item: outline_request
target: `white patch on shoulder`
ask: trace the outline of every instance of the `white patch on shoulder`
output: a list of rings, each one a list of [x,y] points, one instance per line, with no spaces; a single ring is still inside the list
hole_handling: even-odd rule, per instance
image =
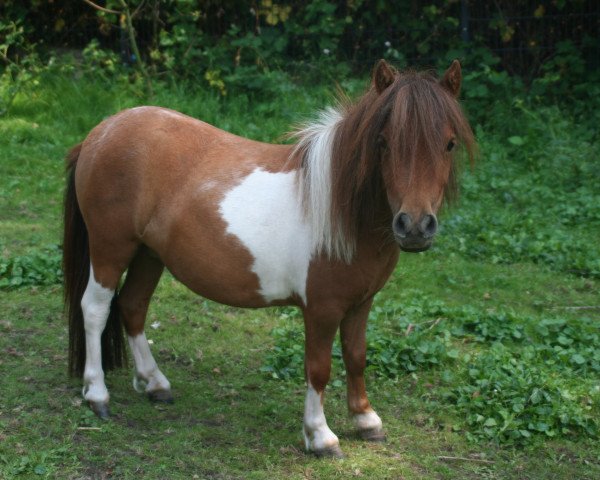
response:
[[[260,293],[266,301],[283,300],[296,293],[306,303],[306,283],[309,266],[313,251],[312,233],[303,213],[302,204],[296,184],[296,171],[273,173],[257,168],[239,184],[226,193],[220,205],[220,214],[227,224],[227,233],[235,235],[254,257],[252,271],[258,276],[260,284]]]

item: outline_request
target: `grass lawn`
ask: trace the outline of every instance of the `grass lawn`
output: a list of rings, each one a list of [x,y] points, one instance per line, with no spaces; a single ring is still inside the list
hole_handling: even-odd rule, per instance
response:
[[[483,158],[474,172],[465,172],[463,201],[441,216],[441,239],[431,252],[415,255],[403,254],[391,281],[377,297],[369,332],[371,362],[367,385],[371,401],[384,422],[388,442],[370,445],[355,438],[346,412],[343,373],[337,361],[327,393],[326,410],[329,426],[339,435],[345,460],[319,460],[304,454],[301,433],[305,388],[301,373],[300,320],[291,309],[238,310],[198,298],[165,273],[151,305],[146,332],[159,365],[174,387],[175,405],[154,405],[132,389],[130,369],[108,373],[112,418],[107,422],[96,419],[81,399],[81,383],[66,376],[67,332],[62,313],[62,291],[56,281],[65,152],[105,116],[127,107],[147,103],[123,85],[49,77],[42,88],[18,99],[10,114],[0,120],[0,283],[0,396],[0,478],[108,478],[291,479],[336,478],[401,479],[600,479],[600,448],[598,437],[600,389],[599,310],[570,307],[597,307],[600,276],[598,193],[592,182],[598,167],[598,142],[581,143],[564,127],[549,137],[533,122],[524,136],[531,147],[523,151],[485,125],[477,129]],[[192,92],[173,86],[158,89],[152,103],[175,108],[239,134],[266,141],[276,141],[294,124],[330,101],[329,87],[290,87],[282,98],[262,103],[243,97],[223,100],[208,92]],[[559,151],[563,159],[584,158],[563,177],[544,173]],[[541,123],[551,120],[567,122],[553,108],[537,114]],[[355,92],[362,82],[349,82],[343,87]],[[583,200],[591,206],[584,211],[579,206]],[[587,215],[584,226],[574,221]],[[554,148],[537,149],[544,142]]]

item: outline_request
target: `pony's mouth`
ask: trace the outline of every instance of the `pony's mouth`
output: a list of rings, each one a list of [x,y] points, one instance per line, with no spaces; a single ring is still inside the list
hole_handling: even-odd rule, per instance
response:
[[[399,247],[402,251],[412,253],[416,253],[423,252],[427,250],[432,246],[432,240],[427,240],[423,242],[407,242],[406,239],[401,239],[404,241],[397,240]]]
[[[423,252],[427,250],[431,247],[431,244],[421,247],[406,247],[400,246],[400,249],[405,252],[412,253],[418,253]]]

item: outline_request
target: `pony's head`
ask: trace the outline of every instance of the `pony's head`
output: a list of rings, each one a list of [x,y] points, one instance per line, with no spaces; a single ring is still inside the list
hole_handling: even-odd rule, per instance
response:
[[[428,249],[437,231],[438,223],[436,215],[445,198],[451,198],[456,190],[456,163],[454,156],[458,146],[464,147],[472,158],[474,140],[470,127],[457,101],[461,85],[461,68],[459,62],[455,60],[439,81],[428,74],[416,73],[399,74],[383,61],[379,62],[373,73],[373,89],[385,110],[389,109],[388,118],[381,132],[381,168],[389,204],[393,214],[392,229],[394,237],[402,250],[416,252]]]
[[[455,153],[462,148],[473,158],[474,144],[473,134],[457,100],[461,85],[461,66],[455,60],[440,80],[425,72],[399,72],[382,60],[374,68],[370,89],[358,102],[323,112],[317,122],[305,126],[298,134],[300,141],[293,153],[300,157],[303,170],[303,187],[306,208],[313,220],[315,243],[330,255],[347,261],[351,260],[360,231],[385,228],[402,250],[414,252],[430,248],[438,226],[437,213],[444,200],[452,198],[456,189],[456,168]]]
[[[452,197],[456,189],[455,177],[456,169],[455,152],[463,147],[472,159],[474,146],[473,134],[457,100],[462,80],[460,63],[455,60],[440,80],[429,73],[417,72],[398,72],[381,59],[373,71],[371,88],[363,98],[348,111],[346,119],[340,124],[334,147],[334,169],[338,157],[339,162],[333,185],[333,211],[340,216],[343,229],[353,225],[356,218],[368,218],[370,205],[368,198],[374,198],[383,185],[391,212],[391,233],[402,250],[413,252],[423,251],[430,247],[438,226],[437,213],[444,200]]]

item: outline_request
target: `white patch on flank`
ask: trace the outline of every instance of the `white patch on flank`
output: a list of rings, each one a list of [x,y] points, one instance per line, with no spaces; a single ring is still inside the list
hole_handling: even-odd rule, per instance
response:
[[[159,369],[153,357],[149,347],[149,342],[143,332],[133,337],[128,336],[128,341],[131,349],[135,364],[136,373],[133,380],[134,389],[139,392],[150,392],[158,390],[170,390],[170,383],[164,375]]]
[[[378,430],[382,428],[382,422],[379,416],[373,410],[366,412],[353,415],[353,419],[356,427],[359,430],[372,430],[376,429]]]
[[[101,346],[101,336],[106,324],[114,291],[103,287],[95,280],[93,269],[90,263],[90,274],[88,284],[81,301],[81,305],[83,313],[86,344],[86,360],[84,372],[84,380],[83,395],[86,400],[96,402],[108,402],[109,394],[104,382],[104,373],[102,369]]]
[[[317,252],[323,251],[331,258],[341,259],[349,263],[354,253],[354,239],[346,239],[341,231],[334,231],[331,219],[331,187],[332,183],[331,162],[333,143],[338,126],[343,117],[341,111],[333,108],[329,108],[321,112],[317,120],[307,124],[298,132],[299,142],[292,153],[292,157],[302,151],[304,158],[304,170],[300,185],[304,199],[307,216],[311,224],[312,232],[311,242],[316,245]]]
[[[197,188],[197,192],[202,193],[206,192],[210,192],[212,190],[217,189],[222,187],[222,184],[220,182],[211,180],[204,180],[199,184]]]
[[[305,403],[304,422],[303,431],[307,451],[318,451],[339,444],[338,438],[330,429],[327,424],[321,400],[321,396],[309,383]]]
[[[306,283],[309,265],[314,250],[310,228],[304,217],[301,203],[296,185],[297,171],[271,173],[257,168],[239,184],[227,192],[220,205],[220,214],[227,224],[227,233],[235,235],[254,257],[252,270],[258,277],[260,284],[260,293],[266,301],[285,299],[295,293],[306,303]]]

